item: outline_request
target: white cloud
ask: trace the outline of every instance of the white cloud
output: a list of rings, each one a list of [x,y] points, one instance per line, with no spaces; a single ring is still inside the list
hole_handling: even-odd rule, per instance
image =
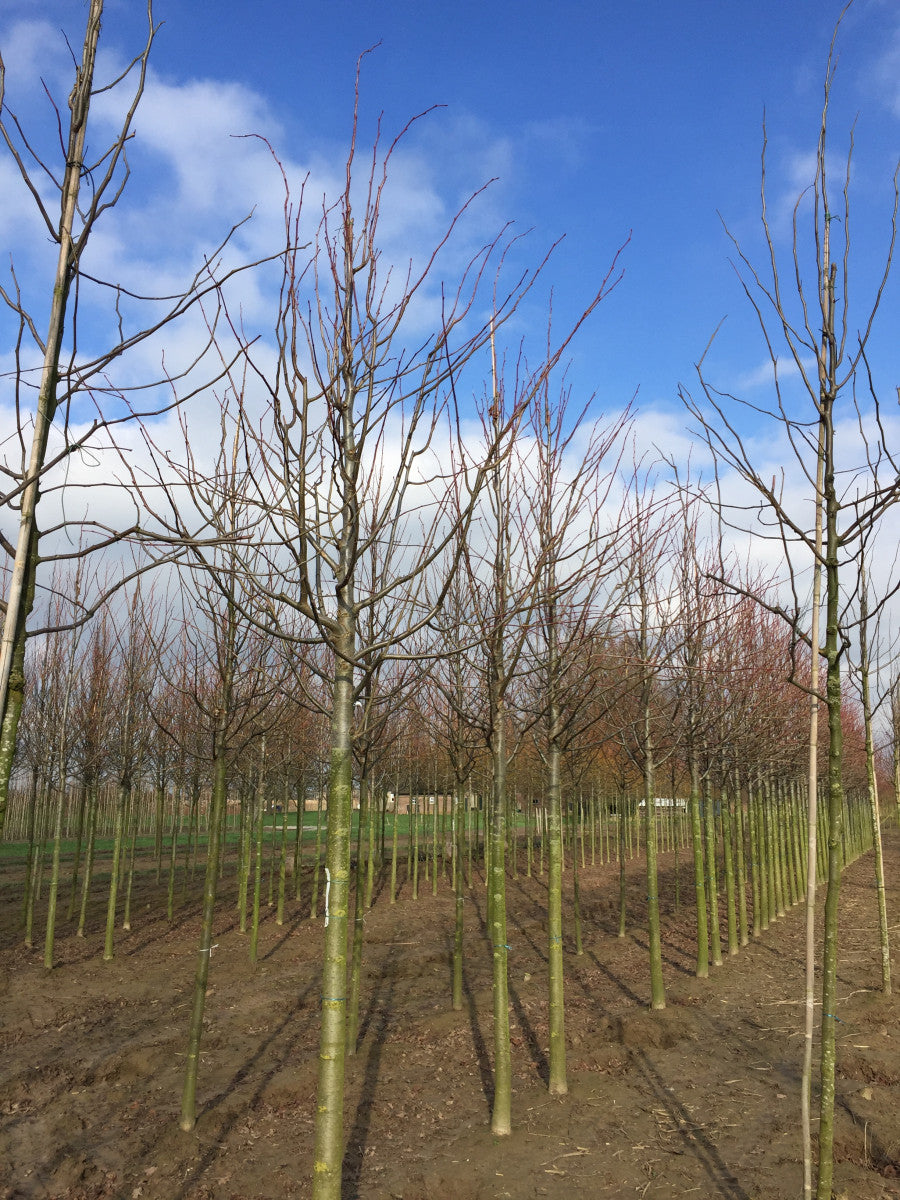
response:
[[[757,366],[738,375],[736,381],[736,392],[739,396],[744,391],[773,387],[775,381],[776,363],[779,383],[799,379],[801,373],[796,361],[789,357],[779,357],[774,365],[771,359],[766,359]],[[810,358],[803,358],[801,362],[807,377],[814,380],[816,376],[816,363]]]
[[[900,25],[886,39],[884,46],[869,75],[869,81],[874,84],[884,104],[895,116],[900,117]]]
[[[2,34],[0,45],[6,70],[6,102],[13,111],[17,111],[19,103],[43,93],[41,79],[53,90],[65,85],[67,72],[72,60],[65,42],[58,28],[48,20],[41,18],[15,20]]]

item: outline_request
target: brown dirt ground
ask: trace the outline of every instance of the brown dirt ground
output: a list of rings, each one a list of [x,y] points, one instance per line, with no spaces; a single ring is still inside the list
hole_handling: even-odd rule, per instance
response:
[[[694,979],[690,911],[674,915],[672,856],[663,856],[664,944],[668,1009],[650,1013],[646,937],[641,928],[642,863],[629,863],[631,932],[618,940],[615,863],[582,872],[584,955],[566,945],[569,1095],[554,1099],[547,1094],[545,879],[509,880],[510,995],[514,1060],[513,1135],[501,1140],[490,1135],[491,1045],[490,960],[484,930],[484,889],[476,886],[467,905],[466,1006],[449,1012],[452,897],[446,885],[414,902],[407,887],[394,908],[382,893],[368,916],[359,1053],[347,1063],[345,1191],[346,1200],[477,1200],[621,1196],[793,1200],[801,1194],[798,1076],[801,1053],[803,906],[791,911],[705,981]],[[22,947],[17,889],[7,880],[0,894],[0,1198],[175,1200],[302,1197],[310,1195],[322,922],[308,920],[308,891],[280,928],[267,908],[255,972],[233,918],[234,880],[223,880],[220,926],[212,965],[196,1130],[186,1135],[178,1127],[182,1070],[198,928],[198,902],[185,904],[174,927],[158,917],[159,897],[148,879],[131,933],[120,933],[115,961],[102,963],[102,896],[87,938],[58,937],[59,965],[47,974],[40,951]],[[845,1200],[900,1198],[900,1035],[897,999],[879,995],[872,859],[869,855],[847,869],[842,895],[835,1195]],[[900,880],[900,834],[893,828],[886,849],[889,881]],[[889,890],[891,924],[900,918],[900,887]],[[682,855],[681,896],[688,897],[690,881]]]

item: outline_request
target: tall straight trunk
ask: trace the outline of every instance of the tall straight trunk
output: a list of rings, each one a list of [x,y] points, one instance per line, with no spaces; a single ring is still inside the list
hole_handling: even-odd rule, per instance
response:
[[[463,783],[457,780],[453,802],[453,824],[452,828],[453,850],[453,877],[455,905],[452,992],[452,1007],[454,1011],[461,1011],[463,1004],[463,972],[465,893],[463,864],[465,815],[465,788]]]
[[[697,955],[696,974],[698,978],[707,978],[709,973],[709,935],[708,926],[702,825],[701,816],[701,793],[699,764],[695,750],[691,744],[689,751],[690,786],[689,809],[696,903]]]
[[[562,1095],[567,1093],[564,997],[564,973],[562,931],[562,832],[561,809],[560,754],[558,735],[559,711],[554,688],[551,695],[548,719],[550,733],[547,758],[548,778],[548,838],[549,842],[548,913],[549,1043],[549,1089],[552,1094]]]
[[[24,702],[26,681],[25,676],[26,624],[33,607],[35,590],[35,572],[31,570],[14,634],[14,644],[10,657],[10,669],[5,709],[1,703],[2,719],[0,723],[0,840],[3,836],[9,791],[9,786],[15,754],[18,727]],[[38,532],[35,525],[32,535],[31,557],[36,563],[38,548]]]
[[[708,770],[703,782],[705,841],[710,929],[711,956],[713,966],[723,965],[720,932],[718,886],[716,821],[711,781]]]
[[[745,824],[743,794],[740,775],[735,772],[735,836],[736,880],[738,903],[738,921],[740,946],[748,945],[747,881],[745,861]]]
[[[182,793],[180,787],[175,789],[173,796],[173,809],[170,841],[167,898],[167,918],[170,923],[174,920],[175,902],[175,890],[177,863],[177,848],[180,810],[182,802]]]
[[[618,936],[623,939],[626,935],[627,907],[625,859],[626,855],[626,819],[625,814],[626,798],[623,786],[618,798],[617,829],[617,847],[619,894],[619,915]]]
[[[412,856],[412,898],[417,901],[419,897],[419,840],[420,818],[420,797],[417,797],[415,809],[411,812],[411,839],[410,843]]]
[[[390,904],[395,904],[397,896],[398,838],[398,799],[395,798],[394,808],[392,816],[391,859],[390,886]],[[399,797],[399,791],[394,796]]]
[[[33,924],[35,897],[40,864],[38,847],[41,835],[43,787],[38,787],[38,770],[36,766],[32,770],[32,785],[30,791],[30,802],[28,808],[28,842],[24,894],[24,944],[30,949],[33,945]]]
[[[494,1092],[491,1127],[494,1136],[510,1135],[511,1130],[511,1059],[509,1025],[507,922],[506,901],[506,871],[505,858],[507,829],[505,707],[502,697],[498,692],[496,677],[492,683],[494,694],[492,705],[495,725],[491,741],[491,754],[494,774],[489,879],[489,924],[493,962],[492,981],[494,1040]]]
[[[349,1056],[355,1056],[358,1032],[365,907],[365,885],[366,874],[363,850],[363,836],[364,822],[368,823],[372,799],[369,781],[363,776],[360,781],[359,834],[357,841],[358,850],[354,875],[354,914],[351,959],[349,977],[346,1031],[346,1049]]]
[[[644,815],[646,871],[648,904],[648,934],[650,965],[651,997],[651,1007],[656,1010],[665,1008],[666,1001],[662,967],[661,940],[657,861],[657,833],[655,791],[655,754],[650,725],[649,699],[645,699],[643,722],[643,764],[645,808]]]
[[[784,916],[788,903],[782,833],[783,825],[783,807],[779,791],[774,780],[769,779],[767,790],[769,799],[770,823],[770,834],[773,853],[774,880],[776,913],[779,918]]]
[[[241,794],[238,839],[238,891],[237,902],[239,931],[244,934],[247,929],[247,910],[250,869],[251,843],[254,811],[252,793],[242,786]]]
[[[263,843],[264,819],[266,804],[265,767],[266,753],[266,738],[264,733],[262,740],[260,755],[259,775],[254,812],[253,854],[254,864],[253,890],[251,907],[250,926],[249,958],[251,965],[255,965],[257,961],[263,867]]]
[[[284,922],[284,915],[286,895],[287,855],[287,828],[288,806],[288,794],[285,790],[284,803],[282,814],[279,854],[279,862],[276,907],[276,925],[280,927]]]
[[[77,937],[83,937],[92,882],[96,839],[96,828],[99,805],[96,780],[92,779],[86,786],[88,798],[87,825],[86,839],[87,843],[86,858],[82,883],[79,919],[76,933]]]
[[[294,864],[293,869],[294,899],[298,903],[301,899],[302,873],[305,796],[301,781],[298,779],[295,789],[296,823],[294,845]]]
[[[549,1089],[551,1094],[562,1095],[567,1093],[564,996],[564,973],[562,935],[562,843],[560,747],[561,718],[557,686],[559,667],[555,590],[555,581],[551,565],[548,570],[546,673],[547,705],[547,773],[549,821],[548,930],[549,1031]],[[572,864],[578,864],[576,854]]]
[[[130,778],[126,776],[120,781],[117,797],[111,874],[108,898],[106,928],[103,961],[111,961],[114,957],[114,940],[115,922],[120,876],[125,824],[131,788]]]
[[[321,867],[322,847],[322,837],[321,839],[323,802],[321,786],[318,791],[317,802],[317,811],[312,892],[310,912],[311,920],[317,917]]]
[[[438,873],[439,831],[438,809],[439,811],[439,796],[435,790],[432,812],[432,895],[436,897],[438,893]]]
[[[582,927],[582,913],[580,899],[580,882],[577,855],[573,860],[573,911],[576,951],[576,956],[581,956],[583,952]]]
[[[730,796],[723,786],[721,796],[723,823],[723,837],[728,947],[729,956],[738,953],[738,943],[733,846],[732,801]]]
[[[842,860],[843,810],[844,799],[842,777],[843,747],[841,712],[841,683],[840,672],[841,634],[839,626],[840,597],[839,564],[840,547],[837,525],[839,506],[835,478],[833,411],[834,392],[824,398],[822,407],[824,476],[823,493],[826,599],[825,657],[826,661],[826,698],[829,728],[827,830],[827,888],[823,916],[821,1074],[817,1200],[830,1200],[832,1195],[836,1042],[835,1038],[837,959],[838,910]]]
[[[155,792],[154,837],[154,854],[156,861],[156,882],[158,885],[161,879],[164,844],[164,809],[166,790],[164,777],[158,780]]]
[[[56,915],[60,869],[60,857],[62,834],[62,817],[66,787],[64,777],[58,780],[56,803],[54,807],[53,850],[46,925],[44,955],[44,967],[49,970],[54,966],[54,948]]]
[[[15,743],[17,719],[6,720],[14,715],[10,711],[10,684],[14,662],[21,650],[24,657],[25,617],[34,588],[38,559],[37,510],[40,494],[40,484],[51,429],[56,412],[59,369],[69,296],[85,234],[76,238],[75,224],[81,180],[84,172],[84,150],[93,84],[93,77],[104,0],[91,0],[82,49],[82,60],[69,101],[70,112],[65,165],[60,192],[60,218],[56,234],[59,247],[42,368],[40,389],[34,418],[30,456],[19,506],[19,532],[8,590],[0,650],[0,744]],[[5,761],[0,755],[0,769]]]
[[[83,781],[79,793],[79,799],[76,819],[75,840],[69,904],[67,911],[67,918],[70,922],[74,916],[77,897],[82,855],[84,850],[84,832],[87,803],[87,788]]]
[[[376,862],[378,855],[376,848],[375,808],[371,791],[370,792],[368,802],[367,829],[368,839],[365,886],[365,909],[371,908],[374,890],[374,878]]]
[[[130,828],[128,840],[127,863],[127,873],[125,887],[125,896],[122,928],[126,931],[131,931],[131,908],[135,867],[136,845],[138,826],[138,819],[133,798],[129,810],[129,822]]]
[[[339,630],[336,638],[335,675],[332,700],[331,761],[328,789],[328,819],[326,849],[327,896],[321,994],[321,1018],[315,1130],[313,1200],[340,1200],[343,1147],[343,1114],[347,1011],[346,1006],[352,799],[353,662],[355,657],[356,627],[351,595],[339,594]]]
[[[890,949],[887,913],[878,790],[876,773],[869,680],[870,673],[867,624],[868,606],[865,564],[860,562],[860,643],[861,651],[860,668],[865,737],[867,774],[872,843],[874,851],[876,887],[878,901],[882,988],[884,994],[889,995],[891,991]]]
[[[227,695],[219,713],[215,735],[213,777],[208,842],[200,936],[195,974],[193,1003],[189,1030],[185,1074],[182,1096],[180,1124],[183,1131],[190,1131],[196,1123],[196,1096],[201,1042],[211,956],[213,952],[213,928],[220,867],[221,834],[224,830],[227,788],[226,777],[226,742],[229,700]],[[230,694],[230,682],[225,686]]]

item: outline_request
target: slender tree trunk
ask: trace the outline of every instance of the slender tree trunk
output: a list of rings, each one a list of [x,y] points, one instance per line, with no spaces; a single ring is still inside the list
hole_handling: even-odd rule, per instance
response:
[[[548,750],[548,839],[549,843],[548,906],[549,1037],[549,1089],[552,1094],[562,1095],[567,1093],[564,993],[564,972],[562,930],[562,839],[560,764],[558,734],[559,710],[553,693],[549,715],[550,736]]]
[[[694,749],[689,749],[690,787],[689,803],[696,903],[697,947],[697,958],[696,975],[701,979],[709,976],[709,940],[704,865],[703,834],[701,818],[701,797],[699,765]]]
[[[328,789],[328,821],[326,851],[326,867],[328,887],[321,999],[321,1022],[315,1132],[313,1200],[340,1200],[343,1145],[344,1072],[346,1041],[347,952],[352,802],[352,770],[353,668],[356,638],[355,617],[350,607],[351,597],[339,596],[340,635],[337,639],[331,727],[331,767]]]
[[[712,964],[716,967],[723,964],[720,933],[717,864],[717,849],[715,809],[710,776],[708,770],[703,782],[705,840],[710,928]]]
[[[82,60],[69,101],[70,116],[67,134],[66,163],[60,191],[60,219],[57,234],[59,248],[47,336],[45,340],[41,383],[34,423],[28,468],[20,501],[19,533],[8,592],[0,650],[0,718],[2,722],[1,746],[11,738],[14,746],[17,720],[7,721],[13,665],[21,647],[24,664],[25,616],[33,592],[38,561],[38,544],[36,514],[40,493],[40,479],[45,460],[50,431],[56,413],[58,376],[69,294],[78,263],[74,232],[80,185],[84,167],[84,150],[103,4],[103,0],[91,0],[82,50]]]
[[[359,834],[357,841],[358,850],[355,871],[353,936],[349,977],[346,1029],[346,1051],[348,1056],[355,1056],[358,1033],[365,907],[365,890],[366,872],[363,851],[363,836],[364,820],[367,828],[372,798],[369,782],[364,776],[360,781]]]
[[[861,562],[860,575],[860,639],[861,655],[860,666],[866,752],[867,773],[872,841],[874,851],[876,884],[879,918],[882,988],[883,993],[888,996],[891,992],[891,972],[883,855],[877,779],[875,768],[875,758],[869,680],[870,675],[867,625],[868,611],[867,588],[865,566]]]
[[[643,731],[644,781],[645,810],[644,814],[646,869],[648,904],[648,936],[650,959],[651,1007],[656,1010],[665,1008],[666,1000],[662,969],[661,937],[658,886],[654,748],[651,733],[649,703],[645,703]]]
[[[226,740],[228,702],[222,706],[216,729],[208,849],[205,877],[200,937],[195,974],[194,995],[189,1033],[180,1122],[181,1129],[187,1132],[193,1129],[196,1122],[196,1097],[202,1033],[211,957],[213,952],[213,935],[215,908],[220,868],[220,847],[226,809],[227,784],[226,779]]]
[[[107,910],[107,917],[103,961],[111,961],[114,957],[114,939],[115,923],[124,836],[124,827],[131,787],[131,780],[126,775],[119,784],[116,811],[111,874]]]
[[[494,772],[492,828],[489,879],[489,920],[493,965],[494,1069],[494,1094],[491,1127],[494,1136],[505,1136],[511,1133],[511,1057],[509,1033],[508,966],[505,851],[506,847],[506,771],[505,708],[502,698],[496,694],[492,705],[495,723],[491,751]]]
[[[263,836],[266,801],[265,775],[266,739],[263,734],[260,756],[259,776],[254,814],[254,881],[252,901],[249,953],[250,964],[255,966],[257,962],[263,867]]]
[[[844,799],[842,777],[843,744],[841,714],[841,702],[839,605],[839,545],[837,523],[839,504],[836,492],[834,461],[833,394],[823,403],[824,445],[824,487],[826,610],[825,658],[827,666],[826,693],[829,732],[828,779],[827,887],[823,919],[821,1077],[817,1200],[832,1200],[836,1044],[835,1036],[837,961],[838,909],[842,861],[843,809]]]
[[[315,851],[311,905],[310,914],[312,920],[317,918],[320,879],[322,850],[322,841],[321,837],[323,802],[322,790],[321,785],[318,790],[317,801],[317,811],[315,845]]]
[[[75,935],[84,938],[87,911],[93,876],[93,870],[95,853],[96,827],[99,804],[97,792],[97,784],[95,780],[91,780],[86,786],[88,797],[88,822],[86,838],[87,842],[86,858],[82,883],[81,899],[78,926]]]
[[[617,830],[618,860],[619,892],[619,914],[618,937],[624,938],[626,934],[627,909],[625,856],[626,852],[626,818],[625,813],[626,799],[624,785],[618,797]]]
[[[463,1006],[463,988],[465,896],[463,863],[464,841],[465,786],[457,780],[454,798],[454,816],[453,827],[455,911],[452,992],[452,1009],[459,1012]]]

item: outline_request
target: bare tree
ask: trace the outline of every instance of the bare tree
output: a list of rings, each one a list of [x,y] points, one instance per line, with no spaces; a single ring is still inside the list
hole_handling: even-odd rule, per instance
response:
[[[900,497],[900,470],[888,442],[867,352],[893,260],[898,210],[898,177],[895,171],[887,247],[873,295],[857,322],[851,307],[850,169],[852,140],[838,202],[831,194],[828,148],[828,111],[834,77],[837,33],[848,4],[836,26],[828,59],[813,181],[794,208],[792,256],[786,270],[780,261],[768,215],[764,154],[762,180],[762,227],[768,254],[768,272],[758,272],[733,238],[742,285],[757,317],[772,365],[774,400],[768,409],[715,389],[702,360],[698,367],[702,401],[682,393],[722,471],[731,471],[755,492],[753,533],[776,539],[782,546],[788,571],[787,598],[771,607],[785,619],[793,634],[797,662],[803,645],[825,662],[825,687],[812,693],[826,704],[828,724],[827,812],[827,878],[822,955],[821,1084],[817,1200],[830,1198],[833,1172],[837,934],[843,819],[841,669],[853,620],[841,584],[850,577],[850,593],[855,592],[859,552],[870,529]],[[795,505],[784,482],[760,469],[739,427],[736,413],[742,409],[774,424],[785,441],[798,476],[806,481],[812,500]],[[817,635],[818,603],[815,588],[812,623],[800,580],[809,568],[824,573],[824,640]],[[814,264],[813,289],[804,280],[803,204],[809,201]],[[802,1088],[805,1156],[805,1195],[812,1193],[807,1077]],[[747,511],[723,504],[726,521],[749,529]],[[786,380],[795,374],[809,408],[800,410]],[[807,1059],[812,1047],[812,1004],[808,999],[806,1033]],[[792,371],[784,372],[777,347],[783,347]],[[785,288],[788,277],[794,282],[793,296]],[[814,965],[810,957],[807,970],[811,981]],[[808,788],[811,803],[817,788]]]
[[[601,717],[602,707],[585,705],[586,692],[594,686],[595,648],[614,615],[604,588],[614,567],[621,532],[618,519],[606,520],[604,508],[620,462],[621,439],[628,415],[627,410],[616,420],[587,423],[587,409],[571,418],[568,390],[552,403],[548,376],[538,403],[533,406],[534,459],[533,474],[538,590],[538,610],[533,651],[541,693],[534,711],[542,716],[544,727],[537,743],[546,771],[548,807],[548,983],[550,1026],[550,1092],[558,1095],[567,1093],[562,936],[562,845],[561,762],[563,754]]]
[[[67,483],[48,483],[49,474],[86,447],[110,450],[116,426],[133,418],[139,407],[146,417],[160,414],[173,403],[163,386],[164,400],[159,401],[160,386],[172,384],[169,368],[131,392],[156,397],[149,405],[113,385],[108,373],[112,363],[183,316],[198,299],[213,292],[233,271],[214,279],[225,242],[209,256],[182,292],[173,296],[140,296],[118,282],[93,277],[86,262],[88,243],[101,217],[119,202],[130,176],[127,153],[136,113],[144,91],[150,53],[157,32],[151,0],[147,2],[147,36],[143,48],[119,77],[100,87],[94,77],[104,0],[90,0],[80,59],[68,103],[68,120],[55,108],[62,159],[58,165],[45,159],[5,100],[5,65],[0,57],[0,136],[58,253],[54,277],[47,289],[51,299],[47,332],[41,335],[38,317],[30,311],[13,264],[9,286],[0,286],[0,294],[18,326],[14,350],[14,393],[19,425],[9,444],[19,447],[19,465],[0,464],[7,485],[0,499],[10,510],[18,510],[16,545],[0,537],[0,546],[10,559],[0,656],[0,831],[24,688],[24,653],[26,626],[34,599],[39,566],[63,557],[79,558],[130,538],[142,538],[139,519],[126,529],[113,529],[99,519],[77,521],[92,537],[80,539],[78,551],[41,555],[40,540],[59,530],[38,529],[39,498],[52,486],[64,490]],[[130,86],[118,132],[95,159],[85,158],[91,103],[98,94]],[[118,334],[113,344],[97,353],[80,345],[78,313],[93,303],[103,306]],[[181,400],[197,386],[191,383],[210,346],[199,344],[191,361],[172,372],[182,383]],[[97,610],[105,595],[79,597],[80,607],[71,620],[84,621]],[[96,415],[79,426],[71,416],[85,400]],[[44,200],[47,179],[60,196],[57,216]],[[33,410],[30,396],[34,374],[41,377]],[[53,428],[62,436],[51,454],[48,448]],[[132,328],[135,309],[141,309],[145,322]]]
[[[246,462],[246,497],[260,515],[259,551],[267,560],[266,575],[278,583],[259,587],[252,618],[284,638],[325,644],[334,662],[326,858],[327,896],[314,1183],[315,1200],[337,1200],[343,1152],[343,1086],[347,1015],[347,951],[354,712],[358,680],[377,656],[403,657],[402,644],[427,624],[444,595],[456,563],[460,531],[468,525],[489,466],[502,450],[502,439],[494,440],[475,465],[462,447],[448,456],[444,446],[455,427],[455,390],[460,373],[488,339],[489,328],[474,318],[474,303],[501,243],[494,241],[474,256],[454,290],[440,289],[438,326],[424,340],[413,332],[419,302],[436,274],[438,257],[467,207],[461,210],[433,250],[396,282],[382,260],[377,234],[391,159],[405,130],[383,152],[377,138],[361,189],[357,175],[358,90],[343,192],[333,205],[325,207],[311,245],[300,245],[301,208],[286,198],[284,268],[277,323],[274,367],[248,356],[251,385],[262,395],[260,417],[244,392],[241,418]],[[508,317],[535,276],[528,275],[515,284],[499,307],[500,319]],[[438,580],[427,602],[420,582],[427,573]],[[372,644],[364,616],[373,609],[379,613]]]

